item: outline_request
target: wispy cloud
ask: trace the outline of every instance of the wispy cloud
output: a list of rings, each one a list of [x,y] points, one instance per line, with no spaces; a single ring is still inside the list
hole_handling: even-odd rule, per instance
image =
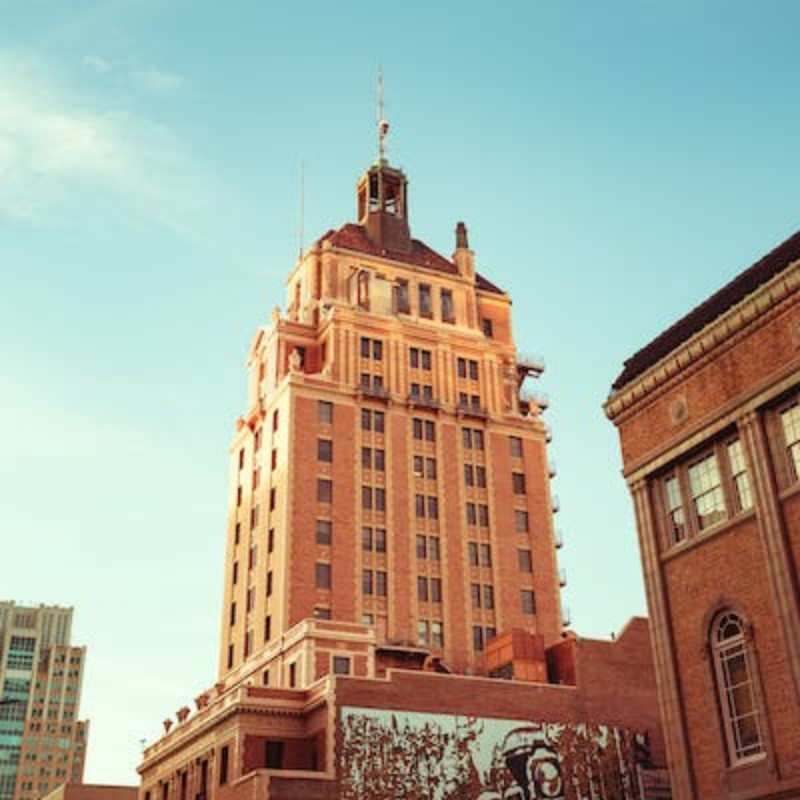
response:
[[[150,91],[159,93],[170,92],[179,89],[184,83],[184,79],[182,75],[153,68],[134,70],[129,74],[144,88]]]
[[[95,55],[87,55],[82,60],[82,64],[92,70],[100,74],[105,74],[113,69],[113,64],[105,58]]]
[[[185,77],[177,73],[152,66],[144,67],[132,65],[128,62],[112,61],[102,56],[94,54],[84,56],[81,62],[84,67],[100,75],[106,75],[113,72],[124,77],[137,87],[153,93],[166,93],[178,90],[185,84]]]
[[[97,99],[63,84],[54,68],[38,60],[0,52],[0,216],[35,219],[54,203],[69,198],[74,204],[76,185],[113,193],[117,201],[136,206],[142,213],[176,229],[187,229],[195,212],[212,201],[215,191],[210,175],[189,157],[184,143],[170,129],[156,121]],[[147,78],[163,91],[180,80],[177,76],[158,73]],[[92,69],[103,70],[108,62],[99,57],[90,57]]]

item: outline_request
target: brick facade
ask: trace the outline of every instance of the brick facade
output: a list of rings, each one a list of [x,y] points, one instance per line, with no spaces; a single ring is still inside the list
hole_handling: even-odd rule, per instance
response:
[[[800,265],[790,250],[794,237],[748,271],[748,293],[735,292],[739,278],[670,329],[671,350],[664,351],[657,340],[631,359],[605,406],[619,432],[626,478],[634,500],[650,614],[653,622],[654,654],[674,791],[677,798],[771,798],[800,796],[800,640],[798,478],[791,456],[782,413],[794,403],[800,390],[800,356],[798,352]],[[746,655],[735,663],[736,675],[747,679],[732,707],[726,702],[726,678],[720,654],[739,646]],[[734,613],[744,628],[740,640],[720,646],[717,623],[727,613]],[[737,725],[729,708],[751,708]]]

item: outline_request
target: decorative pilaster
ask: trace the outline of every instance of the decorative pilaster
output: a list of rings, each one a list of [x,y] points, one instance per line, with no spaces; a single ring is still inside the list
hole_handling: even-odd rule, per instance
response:
[[[651,623],[650,634],[658,688],[659,703],[668,764],[672,787],[673,800],[695,800],[691,766],[691,757],[686,738],[685,723],[681,707],[681,699],[674,656],[674,650],[668,605],[659,556],[656,529],[649,500],[646,481],[638,481],[630,487],[636,515],[644,580]]]
[[[752,477],[758,525],[778,625],[782,633],[785,646],[784,656],[793,679],[796,704],[800,708],[800,604],[793,579],[792,555],[789,550],[785,526],[778,498],[777,486],[767,438],[762,419],[756,411],[750,411],[738,421],[738,428],[743,442],[749,473]]]

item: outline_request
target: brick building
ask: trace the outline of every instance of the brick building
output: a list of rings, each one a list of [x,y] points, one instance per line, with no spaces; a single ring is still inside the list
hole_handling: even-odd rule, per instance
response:
[[[795,234],[631,357],[615,382],[605,409],[619,431],[625,474],[634,502],[650,614],[661,710],[675,798],[800,798],[800,596],[797,589],[800,536],[800,234]]]
[[[381,157],[356,183],[357,222],[326,233],[300,258],[288,277],[286,313],[276,308],[269,325],[257,330],[249,350],[247,411],[238,421],[231,449],[229,506],[218,682],[164,723],[165,735],[143,753],[141,800],[319,797],[386,798],[423,796],[446,800],[464,796],[572,798],[580,787],[605,800],[647,797],[665,796],[655,765],[663,761],[646,620],[633,620],[615,643],[584,641],[564,632],[557,561],[543,396],[524,390],[523,383],[542,374],[541,360],[520,356],[512,337],[510,296],[477,272],[463,222],[456,227],[455,254],[448,260],[410,235],[407,177]],[[619,703],[618,686],[630,688],[627,703]]]
[[[0,783],[0,800],[35,800],[67,781],[81,783],[83,776],[89,723],[78,719],[86,648],[69,644],[73,609],[56,606],[20,606],[13,602],[1,602],[0,607]]]

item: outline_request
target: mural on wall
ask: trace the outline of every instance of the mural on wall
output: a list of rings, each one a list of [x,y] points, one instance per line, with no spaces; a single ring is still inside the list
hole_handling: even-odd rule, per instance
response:
[[[642,796],[638,766],[649,763],[647,736],[604,725],[531,722],[346,707],[341,710],[339,738],[340,797],[351,800],[479,800],[639,800]]]

